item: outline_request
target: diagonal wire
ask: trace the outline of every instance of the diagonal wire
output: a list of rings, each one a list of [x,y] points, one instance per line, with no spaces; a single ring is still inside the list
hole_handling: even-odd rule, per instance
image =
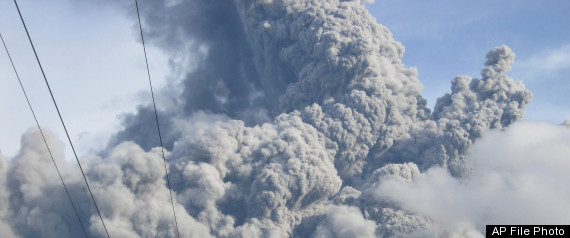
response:
[[[52,91],[50,87],[46,76],[38,56],[27,28],[23,18],[16,0],[14,0],[17,9],[28,38],[32,48],[46,84],[52,99],[65,132],[76,160],[80,169],[86,185],[91,196],[93,202],[97,211],[106,233],[108,238],[110,238],[109,234],[106,227],[101,214],[87,180],[85,174],[79,161],[78,157],[71,140],[68,131],[66,127],[59,109],[56,102]]]
[[[72,199],[68,190],[65,184],[54,158],[43,132],[39,124],[38,120],[31,104],[28,97],[21,80],[11,57],[5,42],[0,32],[0,39],[1,39],[9,59],[19,83],[33,117],[40,132],[47,149],[63,186],[74,211],[86,237],[88,237],[85,227],[80,217]]]
[[[156,126],[157,126],[160,143],[166,176],[169,190],[172,209],[174,215],[174,219],[178,238],[180,238],[179,228],[178,227],[175,209],[174,210],[174,205],[171,186],[168,172],[163,143],[160,129],[158,117],[155,100],[150,73],[147,54],[145,45],[140,16],[138,4],[138,0],[135,0],[136,7],[139,26],[141,38],[143,46],[144,53],[147,71],[148,79],[152,97],[156,122]]]

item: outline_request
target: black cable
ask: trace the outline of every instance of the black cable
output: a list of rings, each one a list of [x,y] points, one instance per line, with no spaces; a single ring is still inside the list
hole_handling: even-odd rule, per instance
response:
[[[72,150],[77,162],[82,174],[87,187],[92,199],[97,211],[106,233],[108,238],[110,238],[109,234],[106,227],[101,214],[94,197],[87,180],[85,174],[79,161],[78,157],[71,140],[67,129],[65,125],[61,114],[56,102],[52,91],[50,87],[46,76],[36,51],[29,33],[23,18],[16,0],[14,0],[17,9],[28,38],[43,76],[44,80],[46,84],[59,117],[69,142]]]
[[[156,122],[160,143],[164,165],[165,170],[167,179],[168,189],[169,189],[171,202],[176,228],[178,238],[180,238],[179,228],[178,227],[176,215],[170,183],[166,161],[165,156],[163,143],[160,129],[158,117],[155,100],[150,74],[148,61],[144,39],[140,17],[139,9],[137,0],[135,0],[136,7],[139,26],[141,38],[143,46],[144,53],[149,83],[153,103]]]
[[[49,147],[46,139],[44,135],[43,131],[40,126],[38,120],[32,107],[26,92],[14,64],[1,33],[0,34],[0,39],[1,39],[7,54],[15,73],[30,110],[33,116],[37,126],[40,132],[47,149],[55,167],[69,200],[78,219],[85,234],[85,237],[88,237],[85,227],[80,217],[72,199],[56,163],[52,153]]]

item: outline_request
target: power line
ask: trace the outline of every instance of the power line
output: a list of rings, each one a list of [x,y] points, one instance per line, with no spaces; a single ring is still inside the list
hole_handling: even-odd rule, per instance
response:
[[[144,39],[142,28],[138,4],[138,0],[135,0],[136,7],[139,26],[141,38],[142,42],[146,65],[149,84],[150,87],[153,104],[156,122],[160,143],[164,165],[170,197],[176,228],[178,238],[180,238],[179,228],[178,227],[175,209],[174,210],[174,205],[171,186],[170,187],[170,183],[165,155],[163,143],[160,129],[158,116],[156,106],[154,94],[152,84],[149,67],[145,44]]]
[[[88,237],[85,227],[80,217],[72,199],[56,163],[52,153],[49,147],[46,139],[44,135],[43,131],[40,126],[37,118],[28,97],[21,80],[18,74],[3,37],[0,32],[0,39],[1,39],[7,54],[19,83],[28,105],[31,112],[33,116],[37,126],[40,132],[47,149],[50,156],[64,188],[69,200],[85,234],[85,237]]]
[[[99,209],[96,202],[85,175],[71,140],[67,129],[63,120],[62,116],[58,107],[55,99],[40,61],[25,23],[23,18],[16,0],[14,0],[16,7],[23,25],[30,43],[39,66],[43,77],[46,84],[59,117],[62,124],[70,145],[79,167],[87,187],[97,211],[106,233],[108,238],[111,238],[108,232]]]

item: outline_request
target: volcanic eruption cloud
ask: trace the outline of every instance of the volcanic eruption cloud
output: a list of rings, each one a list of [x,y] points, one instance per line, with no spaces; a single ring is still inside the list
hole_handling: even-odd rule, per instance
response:
[[[405,48],[394,39],[387,28],[376,23],[361,1],[323,0],[246,0],[224,1],[195,0],[191,1],[145,1],[141,5],[145,31],[151,44],[160,47],[170,55],[173,80],[159,92],[159,114],[176,213],[181,237],[484,237],[485,224],[570,224],[570,127],[520,121],[532,95],[521,82],[507,77],[516,56],[507,46],[498,46],[481,57],[483,65],[480,78],[459,76],[451,80],[451,91],[438,99],[433,110],[427,108],[416,69],[405,67],[401,61]],[[111,237],[177,237],[151,104],[141,104],[136,112],[125,117],[123,129],[115,134],[107,149],[99,154],[80,158]],[[0,157],[0,236],[5,237],[83,237],[83,232],[71,207],[38,131],[31,129],[23,135],[20,152],[13,158]],[[62,159],[63,143],[47,132],[56,159],[90,237],[107,237],[75,164]]]

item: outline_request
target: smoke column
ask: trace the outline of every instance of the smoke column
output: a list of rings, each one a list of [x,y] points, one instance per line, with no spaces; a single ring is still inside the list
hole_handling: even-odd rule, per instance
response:
[[[173,57],[173,73],[181,78],[163,89],[160,96],[168,106],[160,109],[176,211],[182,237],[341,237],[440,236],[481,237],[486,223],[568,223],[570,188],[567,178],[570,131],[568,127],[519,122],[532,95],[521,82],[507,77],[516,56],[507,46],[499,46],[486,53],[480,79],[460,75],[451,81],[451,92],[439,98],[432,112],[420,94],[423,89],[415,68],[408,68],[401,61],[405,48],[394,39],[387,28],[376,23],[361,1],[339,1],[249,0],[221,1],[142,1],[141,8],[150,43],[161,47]],[[116,133],[105,152],[82,158],[86,172],[111,237],[176,237],[170,205],[151,106],[143,104],[124,120],[124,129]],[[68,205],[56,176],[49,169],[49,157],[35,130],[23,134],[21,151],[13,159],[0,158],[0,233],[5,237],[80,237],[82,232]],[[92,237],[103,237],[105,233],[72,165],[60,159],[66,180]],[[59,151],[62,143],[50,135],[50,140]],[[553,196],[534,195],[537,190],[543,195],[556,191]]]

